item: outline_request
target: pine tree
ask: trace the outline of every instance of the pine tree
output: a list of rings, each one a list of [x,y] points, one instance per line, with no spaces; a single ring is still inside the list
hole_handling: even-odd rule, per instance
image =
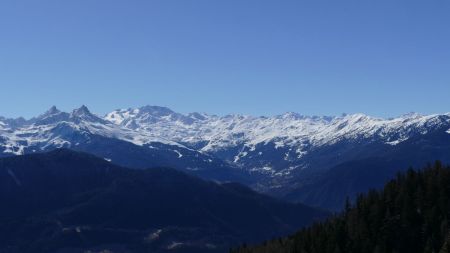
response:
[[[395,180],[388,182],[382,191],[371,191],[364,195],[359,195],[353,205],[347,199],[344,212],[324,222],[317,223],[286,239],[269,241],[265,247],[241,247],[239,253],[289,252],[308,253],[358,253],[362,252],[385,253],[450,253],[450,230],[448,222],[450,217],[450,168],[443,166],[440,162],[436,162],[433,166],[429,166],[422,171],[415,171],[411,169],[402,174],[398,174]]]

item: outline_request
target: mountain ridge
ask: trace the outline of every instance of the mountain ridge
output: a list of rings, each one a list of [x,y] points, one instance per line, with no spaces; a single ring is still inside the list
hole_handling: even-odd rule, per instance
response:
[[[69,113],[59,111],[55,106],[40,116],[24,122],[0,119],[0,156],[17,155],[26,153],[41,152],[63,147],[93,153],[126,167],[138,167],[171,166],[210,180],[244,182],[258,191],[297,201],[302,201],[309,198],[299,195],[297,200],[291,193],[303,188],[306,183],[317,180],[341,165],[354,161],[380,157],[388,158],[387,153],[399,149],[409,152],[408,145],[412,145],[419,149],[424,145],[437,145],[439,140],[428,137],[441,134],[445,137],[450,134],[450,114],[421,115],[416,113],[409,113],[396,118],[386,119],[371,117],[364,114],[344,114],[340,116],[306,116],[291,112],[271,117],[257,117],[246,115],[231,115],[221,116],[198,113],[180,114],[166,107],[152,106],[116,110],[101,117],[91,113],[85,105]],[[380,171],[387,170],[395,171],[399,169],[389,163],[380,163]],[[446,157],[430,155],[424,158],[423,163],[430,162],[437,159],[450,160]],[[308,204],[325,208],[322,201]],[[419,141],[413,145],[409,140],[424,140],[428,138],[434,141]],[[446,144],[437,147],[447,148]],[[424,164],[409,164],[419,166]]]
[[[177,242],[176,252],[225,252],[230,246],[243,241],[256,241],[291,232],[297,228],[309,224],[315,219],[322,219],[329,213],[299,204],[289,203],[259,194],[240,184],[220,184],[203,180],[171,168],[156,168],[140,170],[121,167],[93,155],[66,149],[59,149],[50,152],[0,158],[0,202],[7,203],[0,211],[0,252],[85,252],[89,250],[120,252],[174,252],[173,243]]]

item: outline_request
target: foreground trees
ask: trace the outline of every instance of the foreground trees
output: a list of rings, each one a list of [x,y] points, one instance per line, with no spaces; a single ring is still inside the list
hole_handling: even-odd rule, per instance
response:
[[[440,162],[436,162],[433,166],[429,166],[423,170],[419,171],[409,170],[405,173],[397,175],[396,179],[387,183],[382,191],[371,191],[358,197],[353,205],[348,202],[343,213],[333,217],[324,222],[315,224],[308,228],[302,230],[289,238],[273,240],[257,247],[242,247],[232,251],[233,253],[272,252],[325,253],[392,253],[415,253],[450,252],[450,234],[449,227],[450,205],[450,167],[444,167]]]

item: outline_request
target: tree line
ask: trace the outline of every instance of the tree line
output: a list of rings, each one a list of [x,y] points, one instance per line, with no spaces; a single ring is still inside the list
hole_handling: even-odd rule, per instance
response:
[[[419,171],[411,169],[403,173],[399,173],[396,178],[387,183],[382,191],[372,190],[365,194],[360,194],[352,204],[347,200],[344,211],[340,214],[306,228],[287,238],[278,238],[256,246],[243,245],[236,249],[232,249],[230,253],[267,253],[271,252],[288,253],[445,253],[450,252],[450,234],[449,227],[450,205],[450,167],[443,166],[440,162],[435,163]]]

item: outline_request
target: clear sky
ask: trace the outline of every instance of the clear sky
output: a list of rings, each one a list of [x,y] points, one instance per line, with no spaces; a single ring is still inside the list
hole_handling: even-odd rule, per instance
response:
[[[103,114],[114,109],[148,105],[167,106],[178,112],[198,111],[219,114],[238,113],[258,115],[270,115],[293,111],[308,115],[333,115],[358,112],[385,117],[394,116],[413,111],[424,113],[450,112],[450,0],[381,0],[371,1],[271,0],[159,0],[74,0],[70,1],[52,0],[1,0],[0,7],[0,115],[31,117],[44,111],[52,105],[68,111],[85,103],[94,113]]]

